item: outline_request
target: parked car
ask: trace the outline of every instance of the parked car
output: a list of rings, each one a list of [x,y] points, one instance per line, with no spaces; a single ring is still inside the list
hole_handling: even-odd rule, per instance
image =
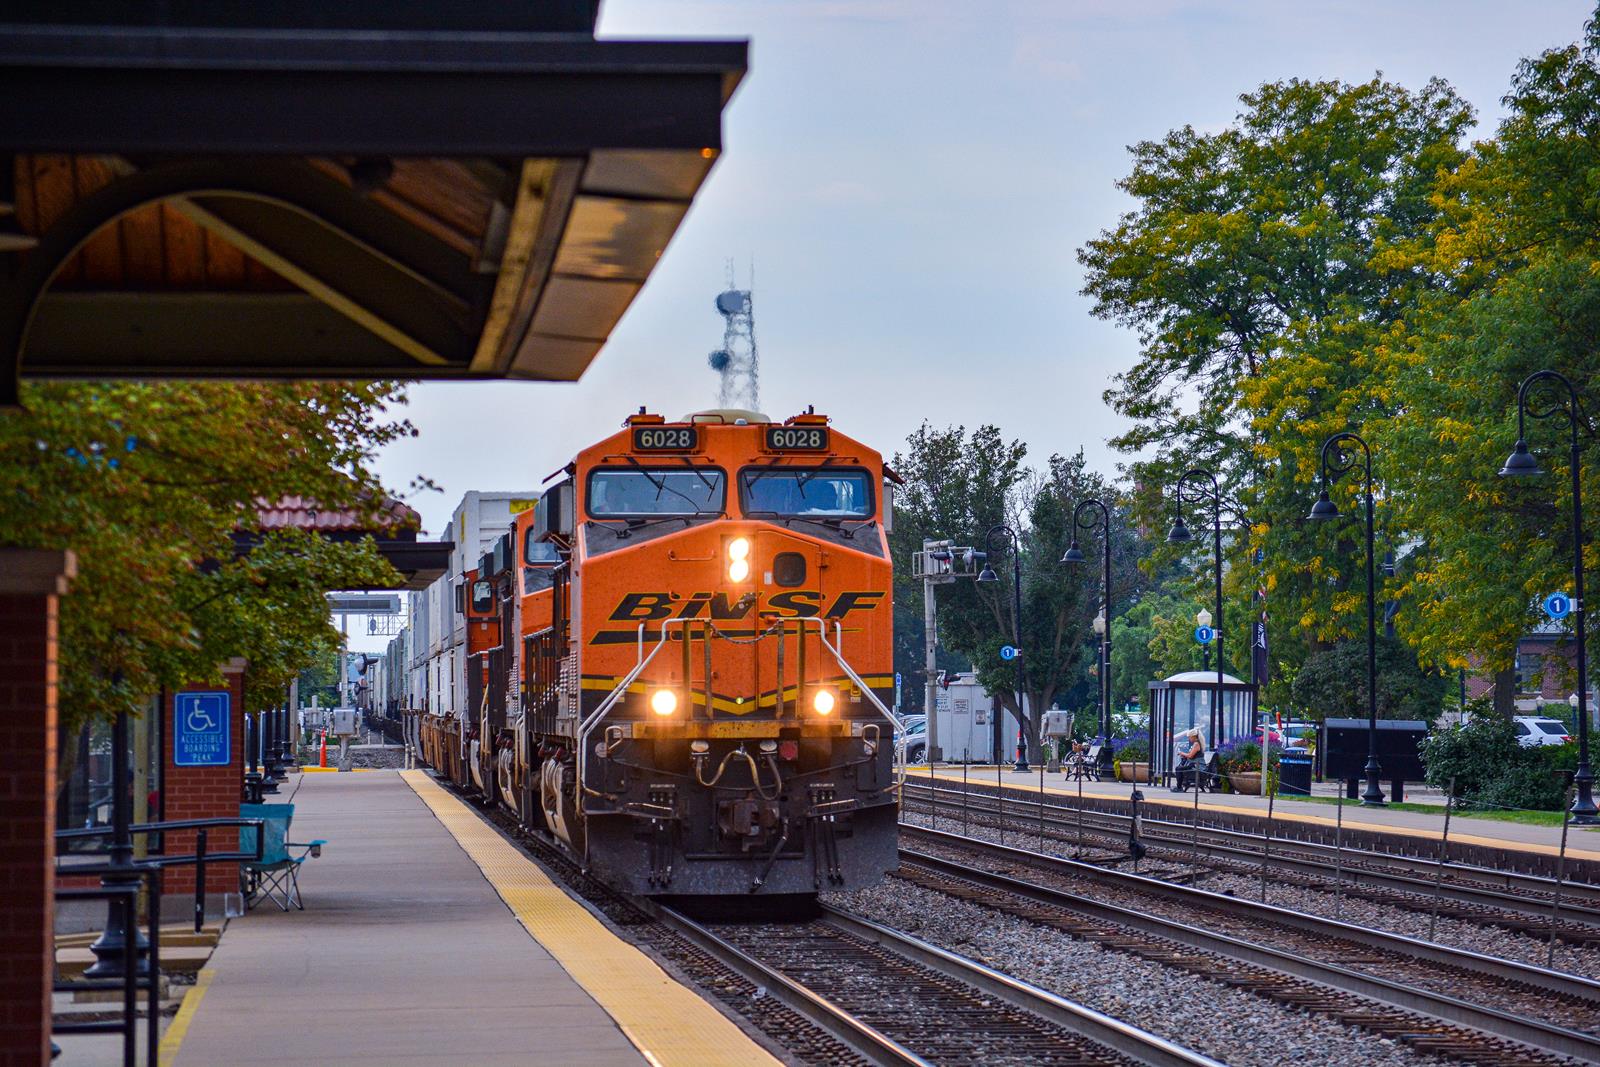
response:
[[[1561,720],[1536,716],[1515,716],[1513,722],[1519,744],[1523,747],[1557,746],[1567,743],[1573,739],[1566,724]]]
[[[903,762],[910,764],[923,762],[926,757],[927,747],[926,727],[927,723],[925,714],[905,716],[906,731],[902,734],[896,733],[896,747],[903,750]]]

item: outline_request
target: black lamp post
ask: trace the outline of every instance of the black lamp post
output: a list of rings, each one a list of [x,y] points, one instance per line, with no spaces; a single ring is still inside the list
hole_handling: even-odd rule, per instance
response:
[[[1597,809],[1592,793],[1594,777],[1588,754],[1589,715],[1588,702],[1589,682],[1586,657],[1586,615],[1584,597],[1583,531],[1581,501],[1578,393],[1570,380],[1553,370],[1540,370],[1527,377],[1518,389],[1518,437],[1513,450],[1499,473],[1503,476],[1536,476],[1545,473],[1529,451],[1525,437],[1525,417],[1544,418],[1560,412],[1567,417],[1570,433],[1570,470],[1572,497],[1571,509],[1574,565],[1574,600],[1578,681],[1577,700],[1579,756],[1574,778],[1576,793],[1571,809],[1572,821],[1578,824],[1594,824],[1597,820]],[[1544,411],[1528,410],[1527,395],[1533,385],[1546,380],[1558,383],[1566,390],[1565,404]]]
[[[1210,745],[1217,745],[1223,716],[1224,685],[1222,565],[1221,531],[1221,497],[1219,480],[1212,471],[1192,467],[1179,478],[1175,488],[1176,519],[1167,536],[1169,543],[1188,543],[1195,539],[1185,523],[1182,510],[1185,499],[1185,490],[1191,481],[1204,480],[1209,483],[1209,493],[1204,486],[1192,487],[1190,501],[1209,501],[1213,504],[1214,561],[1214,580],[1216,617],[1215,642],[1217,647],[1216,688],[1211,713],[1211,726]]]
[[[141,879],[135,867],[131,816],[130,749],[127,711],[119,710],[113,722],[111,751],[112,833],[107,859],[108,872],[102,875],[101,883],[106,889],[136,883]],[[149,977],[148,942],[135,922],[130,930],[124,923],[123,909],[117,901],[110,901],[105,931],[89,946],[97,961],[84,971],[84,977],[91,979],[121,978],[125,972],[125,954],[135,953],[135,972],[141,980]],[[120,689],[121,678],[119,673],[114,679]]]
[[[1076,537],[1076,529],[1094,530],[1098,526],[1103,526],[1104,534],[1102,602],[1104,623],[1100,630],[1100,686],[1101,706],[1099,732],[1101,744],[1109,742],[1111,697],[1110,663],[1111,636],[1110,619],[1111,589],[1110,515],[1107,506],[1099,499],[1089,498],[1077,503],[1073,513],[1074,536],[1060,563],[1078,566],[1087,562]],[[1100,521],[1083,522],[1083,514],[1086,508],[1098,508]]]
[[[1380,768],[1377,756],[1376,634],[1374,520],[1372,464],[1370,447],[1358,434],[1346,431],[1333,435],[1323,443],[1320,453],[1321,491],[1308,516],[1310,520],[1325,521],[1337,518],[1340,513],[1330,498],[1328,486],[1340,476],[1355,468],[1356,458],[1354,451],[1341,447],[1347,443],[1360,446],[1363,461],[1366,552],[1367,615],[1367,641],[1368,757],[1364,768],[1366,784],[1361,802],[1363,806],[1384,806],[1385,802],[1379,782]]]
[[[1020,542],[1014,530],[1005,524],[996,524],[987,531],[985,538],[986,546],[992,552],[1008,537],[1012,548],[1013,594],[1014,599],[1013,636],[1017,653],[1013,661],[1015,666],[1015,687],[1019,724],[1023,730],[1024,738],[1019,750],[1014,769],[1020,772],[1029,771],[1025,743],[1025,682],[1020,631],[1022,611],[1020,554]],[[988,561],[975,580],[980,583],[996,582],[999,578]],[[996,753],[997,762],[1001,754]]]

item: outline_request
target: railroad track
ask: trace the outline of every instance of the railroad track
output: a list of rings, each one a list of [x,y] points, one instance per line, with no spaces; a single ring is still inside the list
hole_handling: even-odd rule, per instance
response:
[[[653,912],[673,930],[871,1062],[892,1065],[963,1064],[967,1063],[1060,1065],[1137,1064],[1221,1067],[1216,1061],[1130,1025],[912,937],[828,906],[819,920],[796,924],[742,924],[710,928],[669,909],[656,907]]]
[[[1277,1001],[1325,1014],[1419,1049],[1481,1064],[1530,1064],[1569,1061],[1600,1063],[1600,983],[1585,979],[1213,893],[912,826],[903,835],[962,852],[962,860],[902,848],[900,877],[1002,912],[1255,992]],[[1099,899],[1083,891],[1084,880],[1183,904],[1183,921]],[[972,855],[1066,875],[1078,882],[1074,891],[983,869],[972,862]],[[1219,916],[1228,933],[1195,925],[1211,915]],[[1571,1027],[1544,1016],[1564,1013],[1578,1020]]]
[[[1265,835],[1201,826],[1198,838],[1199,854],[1206,859],[1239,863],[1230,873],[1246,873],[1245,864],[1258,871],[1264,854],[1271,871],[1308,880],[1284,883],[1325,890],[1333,883],[1378,903],[1427,911],[1437,888],[1440,915],[1542,936],[1548,932],[1557,890],[1553,879],[1446,863],[1442,872],[1436,860],[1351,849],[1275,837],[1268,843]],[[1600,944],[1600,886],[1579,882],[1561,884],[1557,937],[1571,944]],[[1001,804],[992,793],[968,793],[965,797],[966,816],[1005,821],[1006,828],[1037,833],[1040,822],[1037,798]],[[1141,841],[1147,845],[1193,854],[1197,842],[1194,825],[1154,816],[1148,806],[1141,811]],[[907,791],[902,803],[918,811],[959,819],[963,808],[962,791],[940,789],[930,798],[927,791]],[[1126,840],[1132,815],[1083,810],[1082,823],[1085,838]],[[1043,813],[1046,836],[1065,843],[1076,843],[1080,815],[1077,807],[1046,802]]]
[[[1154,1067],[1223,1067],[1216,1061],[1155,1035],[916,939],[825,905],[823,920],[801,924],[746,924],[715,933],[686,916],[648,901],[625,897],[587,875],[555,844],[518,826],[505,811],[472,807],[613,920],[717,998],[783,1044],[797,1060],[843,1067],[853,1064],[954,1064],[970,1062],[977,1048],[989,1064],[1145,1064]],[[790,959],[784,970],[757,959],[754,951],[733,943],[752,939],[769,952],[776,948]],[[828,996],[814,990],[786,970],[802,970],[815,985],[825,976]],[[808,958],[799,949],[809,939],[821,952]],[[987,1025],[992,1040],[974,1041],[972,1035]],[[886,1022],[887,989],[897,1000]],[[835,967],[843,956],[865,963]]]

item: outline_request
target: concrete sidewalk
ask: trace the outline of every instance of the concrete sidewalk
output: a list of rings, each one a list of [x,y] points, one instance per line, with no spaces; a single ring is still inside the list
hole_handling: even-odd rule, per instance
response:
[[[330,1064],[642,1064],[646,1062],[606,1012],[525,929],[422,800],[394,771],[299,776],[292,839],[328,838],[322,857],[307,861],[300,877],[307,910],[284,913],[265,901],[229,927],[210,964],[211,980],[184,1028],[174,1024],[167,1044],[179,1041],[176,1067],[301,1063]]]

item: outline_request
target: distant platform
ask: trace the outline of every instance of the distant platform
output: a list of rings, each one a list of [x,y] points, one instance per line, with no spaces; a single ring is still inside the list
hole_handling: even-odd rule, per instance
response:
[[[1487,818],[1463,818],[1459,814],[1450,821],[1450,841],[1552,856],[1560,852],[1561,826],[1526,824]],[[1344,828],[1417,837],[1437,842],[1445,828],[1442,800],[1437,813],[1361,807],[1358,801],[1345,801],[1342,817]],[[1279,795],[1273,803],[1273,818],[1286,822],[1316,823],[1332,827],[1339,817],[1334,804],[1294,799]],[[975,786],[994,786],[997,781],[1011,789],[1038,792],[1040,777],[1037,765],[1029,772],[1016,772],[1007,765],[998,771],[993,764],[966,767],[968,782]],[[1209,812],[1230,812],[1264,816],[1268,806],[1267,797],[1206,793],[1199,798],[1199,809]],[[1600,827],[1570,827],[1566,854],[1575,860],[1600,861]],[[1173,793],[1161,785],[1138,784],[1146,806],[1194,808],[1194,793]],[[1081,782],[1084,797],[1127,800],[1135,786],[1129,782]],[[1080,783],[1046,772],[1044,789],[1047,795],[1077,796]],[[960,782],[963,776],[960,765],[940,765],[934,773],[939,779]],[[927,783],[929,768],[918,765],[908,770],[908,788],[914,792],[917,779]]]
[[[283,913],[266,901],[230,924],[198,987],[164,1040],[162,1063],[180,1067],[301,1063],[531,1065],[759,1065],[777,1062],[734,1022],[618,936],[466,806],[420,771],[311,775],[299,780],[292,839],[327,838],[322,856],[308,861],[300,877],[306,910]]]

